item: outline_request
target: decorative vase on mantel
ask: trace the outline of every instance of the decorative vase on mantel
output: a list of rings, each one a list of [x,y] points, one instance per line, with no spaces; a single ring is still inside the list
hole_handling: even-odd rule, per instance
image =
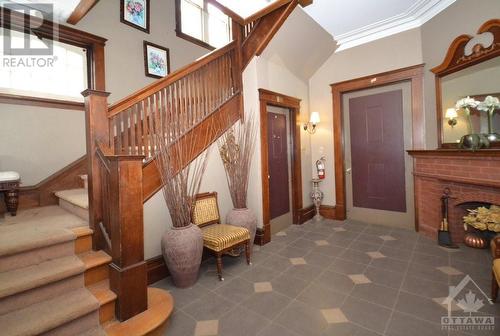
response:
[[[500,142],[500,135],[495,132],[493,125],[493,118],[495,114],[496,110],[500,109],[500,101],[498,97],[487,96],[484,101],[479,103],[477,109],[484,112],[488,113],[488,134],[483,135],[488,139],[489,143],[496,143]]]
[[[203,246],[202,230],[196,225],[191,224],[187,226],[178,228],[174,227],[163,235],[161,242],[163,256],[175,287],[184,288],[193,286],[196,282],[198,278],[198,274],[202,258]]]

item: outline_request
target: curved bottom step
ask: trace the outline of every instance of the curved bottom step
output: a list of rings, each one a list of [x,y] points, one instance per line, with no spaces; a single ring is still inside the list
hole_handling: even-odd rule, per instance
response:
[[[142,313],[130,319],[123,322],[114,321],[104,326],[106,333],[109,336],[129,335],[140,336],[149,336],[164,335],[168,320],[172,314],[174,303],[173,297],[165,290],[150,287],[148,290],[148,309]]]

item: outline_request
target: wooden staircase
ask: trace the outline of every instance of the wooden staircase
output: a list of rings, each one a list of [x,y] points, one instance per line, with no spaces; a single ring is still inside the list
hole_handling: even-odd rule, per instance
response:
[[[185,162],[178,162],[176,169],[182,169],[206,149],[233,124],[243,116],[243,93],[242,73],[253,57],[261,54],[295,7],[299,4],[299,0],[278,0],[272,6],[245,20],[224,7],[219,7],[232,18],[233,41],[164,78],[157,81],[110,106],[107,101],[108,93],[94,90],[84,91],[87,131],[87,153],[89,193],[89,228],[93,230],[92,249],[100,258],[94,260],[94,270],[89,277],[92,289],[104,310],[100,313],[101,321],[111,316],[110,309],[114,301],[116,320],[127,322],[137,319],[155,302],[147,288],[147,271],[144,259],[143,204],[161,188],[160,177],[155,164],[155,157],[159,141],[179,142],[196,140],[196,148],[190,152]],[[109,275],[99,266],[109,262]],[[90,242],[85,239],[86,248]]]

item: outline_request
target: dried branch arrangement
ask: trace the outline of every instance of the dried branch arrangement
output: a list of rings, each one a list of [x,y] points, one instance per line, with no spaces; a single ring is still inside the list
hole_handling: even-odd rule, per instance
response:
[[[186,136],[173,140],[167,135],[164,140],[161,136],[157,136],[158,150],[156,161],[163,185],[162,191],[172,220],[173,226],[177,228],[188,226],[191,222],[191,215],[194,197],[199,192],[203,176],[206,170],[210,148],[206,150],[193,161],[183,168],[181,168],[184,163],[188,163],[195,154],[198,141],[204,141],[195,134]]]
[[[220,155],[224,165],[227,181],[231,196],[234,208],[247,208],[247,194],[250,170],[257,134],[257,126],[254,118],[249,118],[244,121],[235,123],[230,129],[219,138],[217,142]]]

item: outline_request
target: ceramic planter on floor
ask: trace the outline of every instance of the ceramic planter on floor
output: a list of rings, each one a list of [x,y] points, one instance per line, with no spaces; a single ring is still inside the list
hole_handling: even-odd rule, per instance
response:
[[[203,239],[201,230],[198,226],[191,224],[189,226],[178,228],[173,228],[164,234],[161,241],[163,256],[170,274],[171,274],[174,285],[180,288],[190,287],[196,283],[201,262],[203,249]]]
[[[247,208],[240,208],[238,209],[233,209],[228,212],[226,219],[226,224],[247,228],[249,230],[251,238],[250,243],[251,250],[253,250],[253,244],[255,237],[257,225],[257,219],[253,211]]]

